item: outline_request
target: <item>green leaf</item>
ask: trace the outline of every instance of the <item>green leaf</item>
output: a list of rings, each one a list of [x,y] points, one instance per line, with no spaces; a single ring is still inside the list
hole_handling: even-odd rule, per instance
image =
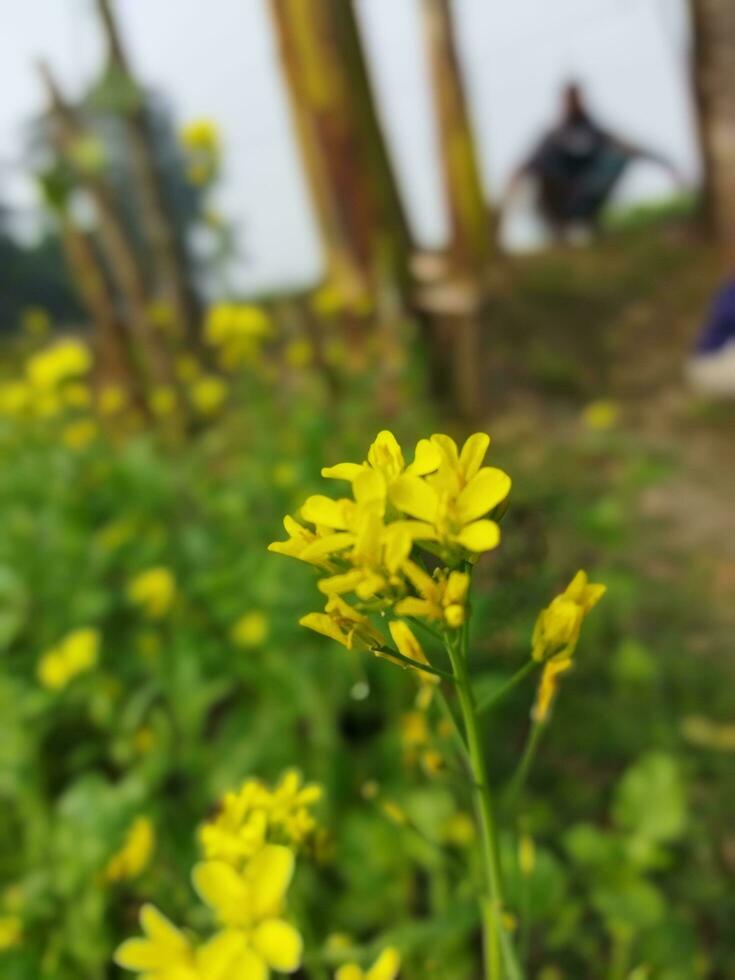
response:
[[[683,833],[687,822],[687,811],[685,794],[677,760],[663,752],[651,752],[634,764],[624,775],[617,786],[613,808],[613,817],[619,826],[649,840],[661,842],[677,840]]]

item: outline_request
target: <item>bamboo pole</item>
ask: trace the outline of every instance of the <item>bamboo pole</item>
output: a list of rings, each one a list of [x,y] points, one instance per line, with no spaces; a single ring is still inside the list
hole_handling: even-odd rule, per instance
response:
[[[270,7],[279,45],[280,58],[300,149],[308,179],[327,260],[328,275],[344,295],[358,307],[397,284],[400,293],[407,281],[409,239],[407,227],[376,112],[351,0],[271,0]]]
[[[485,276],[491,249],[491,225],[481,179],[479,161],[462,79],[460,62],[449,0],[421,0],[421,6],[435,110],[443,188],[449,223],[447,262],[442,281],[427,285],[422,306],[431,317],[433,328],[432,344],[439,348],[439,360],[449,364],[449,385],[454,405],[462,416],[472,418],[478,414],[481,401],[481,383],[483,312],[485,297]]]
[[[118,284],[120,292],[126,303],[131,333],[140,348],[149,382],[156,384],[172,384],[173,376],[168,352],[162,338],[151,325],[148,314],[148,299],[144,275],[128,231],[121,217],[114,192],[102,174],[79,165],[73,151],[87,135],[74,110],[65,100],[48,66],[41,63],[40,71],[49,96],[56,145],[61,157],[67,161],[80,185],[86,189],[95,205],[101,237],[111,274]]]
[[[704,168],[704,208],[706,223],[719,240],[728,272],[735,270],[735,4],[730,0],[692,0],[692,21],[694,30],[693,77],[698,113],[698,121]]]
[[[185,248],[176,229],[167,200],[159,163],[157,159],[153,133],[142,89],[133,73],[114,14],[112,0],[96,0],[97,9],[107,42],[109,66],[127,83],[133,97],[126,104],[122,111],[129,138],[134,174],[141,205],[141,220],[151,251],[156,280],[162,287],[164,296],[171,304],[176,320],[186,337],[193,341],[197,337],[201,312],[198,300],[192,287]]]

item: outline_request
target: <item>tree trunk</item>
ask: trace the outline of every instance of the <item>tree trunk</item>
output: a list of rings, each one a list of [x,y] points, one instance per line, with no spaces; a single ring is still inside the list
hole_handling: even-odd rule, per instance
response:
[[[694,80],[698,109],[700,134],[705,173],[705,205],[708,224],[720,241],[729,272],[735,271],[735,3],[731,0],[692,0],[692,9],[694,32]]]
[[[97,0],[97,10],[107,39],[109,67],[126,81],[135,96],[125,108],[123,113],[129,136],[134,175],[140,198],[142,224],[151,250],[156,280],[162,288],[164,297],[171,304],[176,321],[184,335],[192,341],[198,337],[201,310],[192,286],[185,248],[178,234],[168,204],[156,152],[154,138],[146,108],[143,91],[132,72],[115,18],[111,0]]]
[[[113,190],[101,174],[79,165],[73,151],[86,134],[74,111],[64,99],[48,67],[42,64],[41,71],[50,99],[55,141],[61,156],[68,162],[80,184],[86,189],[95,205],[102,241],[112,276],[117,280],[121,294],[126,302],[131,331],[140,347],[141,356],[145,363],[149,381],[156,384],[172,384],[173,376],[169,355],[163,338],[150,323],[148,311],[149,302],[143,273],[130,236],[119,211]]]
[[[309,181],[327,261],[328,274],[349,302],[358,307],[396,292],[403,296],[408,277],[409,235],[372,96],[351,0],[271,0],[271,8],[298,142]]]

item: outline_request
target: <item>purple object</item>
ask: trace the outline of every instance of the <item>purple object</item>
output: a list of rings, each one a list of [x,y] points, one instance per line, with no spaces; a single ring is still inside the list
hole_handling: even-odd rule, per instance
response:
[[[735,342],[735,280],[729,282],[720,289],[714,299],[705,326],[696,343],[695,350],[697,354],[714,354],[723,349],[728,343]]]

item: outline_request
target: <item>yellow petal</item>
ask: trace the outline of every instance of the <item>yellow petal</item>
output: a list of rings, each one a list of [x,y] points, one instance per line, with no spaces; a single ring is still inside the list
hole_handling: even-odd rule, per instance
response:
[[[137,938],[125,940],[116,950],[113,956],[114,962],[119,966],[125,969],[139,971],[159,970],[165,968],[171,964],[171,957],[166,949],[158,946],[148,940]]]
[[[302,518],[316,525],[322,525],[328,528],[339,530],[346,530],[348,526],[346,521],[345,504],[349,501],[338,500],[322,495],[313,495],[306,500],[301,509]]]
[[[233,867],[221,861],[206,861],[196,865],[192,872],[192,879],[195,889],[203,901],[216,912],[219,919],[224,925],[243,926],[250,922],[255,902],[250,886]]]
[[[404,461],[401,448],[394,435],[388,430],[382,430],[370,447],[368,454],[368,460],[371,466],[377,469],[387,470],[392,475],[396,475],[404,469]]]
[[[351,482],[361,473],[366,469],[363,464],[347,463],[336,464],[335,466],[322,468],[321,475],[325,478],[345,480]]]
[[[196,962],[205,980],[227,980],[234,976],[251,976],[242,969],[242,956],[254,955],[248,948],[248,942],[246,934],[240,930],[228,929],[219,932],[197,950]],[[261,972],[251,974],[255,977],[267,977],[265,964],[256,956],[261,965]]]
[[[319,589],[324,595],[343,594],[349,592],[354,591],[364,578],[364,572],[360,569],[355,569],[348,572],[331,576],[320,580],[316,583]]]
[[[298,969],[301,961],[303,946],[301,936],[292,925],[281,919],[271,919],[262,923],[255,931],[252,938],[254,948],[271,968],[280,972],[290,973]]]
[[[393,947],[387,947],[380,955],[375,963],[366,975],[366,980],[395,980],[398,974],[401,963],[400,955],[397,949]]]
[[[451,469],[455,470],[458,467],[459,457],[457,446],[454,440],[447,435],[441,434],[432,434],[431,440],[439,449],[446,465]]]
[[[182,954],[189,950],[189,944],[184,934],[164,915],[153,904],[147,903],[142,906],[140,914],[141,927],[148,937],[157,945],[165,948],[173,955]]]
[[[508,496],[511,486],[511,480],[505,472],[496,468],[488,467],[479,470],[459,495],[456,506],[458,519],[463,524],[473,521],[482,516],[495,507]]]
[[[414,460],[406,469],[406,473],[418,476],[424,476],[436,470],[440,464],[441,460],[441,453],[438,447],[428,439],[421,439],[416,446]]]
[[[398,601],[394,607],[396,614],[403,616],[423,618],[433,620],[441,619],[441,609],[436,605],[426,600],[415,597],[407,597]]]
[[[412,540],[410,532],[404,527],[396,527],[391,525],[385,533],[384,546],[384,559],[387,570],[391,573],[396,572],[407,559],[412,547]]]
[[[338,968],[335,974],[335,980],[365,980],[365,976],[364,972],[357,964],[349,963]]]
[[[299,620],[299,624],[318,633],[336,641],[349,649],[350,647],[348,635],[341,631],[339,627],[331,617],[324,613],[308,613]]]
[[[355,479],[353,483],[353,491],[356,501],[362,505],[381,504],[385,501],[386,491],[386,483],[382,473],[376,470],[364,469]]]
[[[302,560],[313,563],[317,563],[330,555],[339,553],[354,544],[355,538],[354,534],[343,532],[339,532],[318,538],[303,548],[299,556]]]
[[[393,640],[398,651],[404,656],[421,663],[428,663],[426,656],[420,643],[413,633],[409,626],[403,621],[397,620],[389,623],[389,629]]]
[[[435,523],[438,514],[439,500],[436,493],[422,478],[412,475],[402,475],[390,487],[389,494],[391,501],[398,509],[411,516],[431,524]]]
[[[425,598],[433,601],[438,600],[440,593],[440,588],[438,584],[432,577],[413,561],[407,561],[404,565],[404,571],[406,576],[417,591]]]
[[[469,482],[476,474],[481,466],[490,443],[490,437],[484,433],[476,433],[468,438],[464,444],[460,454],[459,461],[464,477],[465,481]]]
[[[498,526],[495,522],[488,520],[480,520],[469,524],[457,535],[455,540],[463,547],[470,551],[477,553],[493,549],[498,546],[500,539],[500,531]]]
[[[256,919],[277,916],[281,909],[286,892],[292,879],[294,867],[294,854],[289,848],[279,845],[266,845],[251,859],[246,872],[252,891],[253,911]]]

